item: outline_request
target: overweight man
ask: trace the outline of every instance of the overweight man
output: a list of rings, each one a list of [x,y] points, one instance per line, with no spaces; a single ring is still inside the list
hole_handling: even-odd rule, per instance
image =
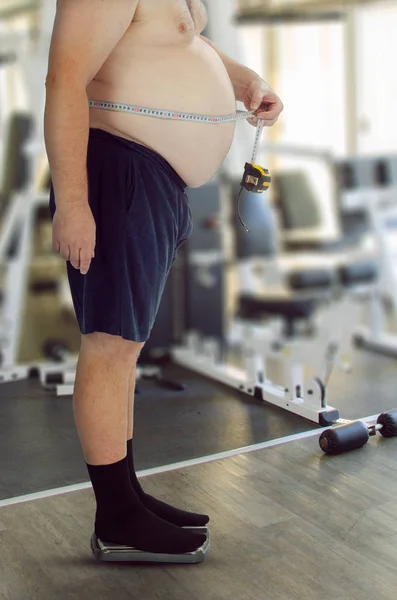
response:
[[[133,410],[136,364],[140,351],[150,335],[167,277],[178,249],[189,236],[193,227],[185,188],[202,186],[216,173],[228,152],[234,136],[235,122],[188,121],[176,118],[183,113],[216,117],[236,113],[236,99],[272,127],[284,108],[278,96],[257,74],[227,57],[201,34],[207,23],[206,9],[200,0],[58,0],[46,81],[45,138],[52,179],[50,207],[53,224],[53,247],[67,262],[68,279],[81,336],[73,403],[75,421],[96,500],[95,534],[99,540],[155,555],[182,557],[204,546],[209,516],[179,510],[144,493],[135,474],[133,452]],[[175,118],[156,119],[131,106],[171,111]]]

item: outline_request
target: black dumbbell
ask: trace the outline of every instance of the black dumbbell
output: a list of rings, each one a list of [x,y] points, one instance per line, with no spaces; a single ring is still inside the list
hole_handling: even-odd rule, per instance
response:
[[[356,449],[360,448],[366,444],[371,436],[375,436],[378,431],[384,437],[390,437],[397,436],[397,410],[392,410],[379,415],[376,422],[368,424],[360,420],[348,422],[347,423],[324,431],[320,436],[319,441],[320,447],[325,454],[330,455],[336,455]]]

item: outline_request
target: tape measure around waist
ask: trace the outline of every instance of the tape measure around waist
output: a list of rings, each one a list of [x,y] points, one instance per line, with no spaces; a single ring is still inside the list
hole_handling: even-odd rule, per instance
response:
[[[218,124],[232,122],[249,119],[255,115],[255,111],[240,111],[227,115],[219,116],[205,115],[158,109],[154,109],[138,106],[113,102],[92,100],[88,100],[90,108],[129,113],[138,115],[163,119],[167,119],[214,124]]]

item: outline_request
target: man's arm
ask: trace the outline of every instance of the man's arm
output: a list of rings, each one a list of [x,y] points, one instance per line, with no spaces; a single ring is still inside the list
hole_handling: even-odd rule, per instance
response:
[[[46,148],[56,197],[57,206],[79,202],[87,203],[87,185],[86,162],[89,127],[89,112],[86,88],[106,60],[113,49],[125,33],[133,18],[139,0],[58,0],[57,10],[51,44],[46,82],[46,101],[44,123]]]

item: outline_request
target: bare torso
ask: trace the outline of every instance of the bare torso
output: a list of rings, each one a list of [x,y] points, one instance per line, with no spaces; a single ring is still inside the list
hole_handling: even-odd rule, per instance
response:
[[[227,72],[219,56],[200,36],[206,24],[206,12],[200,0],[141,0],[129,29],[87,88],[87,94],[90,99],[124,103],[159,109],[211,115],[226,115],[234,112],[236,108],[235,95]],[[196,187],[208,181],[220,167],[231,145],[235,126],[233,122],[214,125],[174,121],[117,112],[90,109],[90,126],[102,129],[145,145],[162,155],[173,167],[189,186]]]

